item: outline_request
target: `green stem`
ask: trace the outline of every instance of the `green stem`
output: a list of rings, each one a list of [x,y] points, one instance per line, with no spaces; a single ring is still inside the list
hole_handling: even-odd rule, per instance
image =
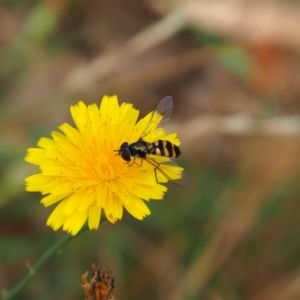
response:
[[[3,295],[2,300],[7,300],[11,299],[24,289],[27,285],[37,274],[48,261],[53,257],[67,244],[74,238],[78,236],[81,233],[85,231],[88,227],[89,226],[85,225],[76,236],[73,236],[68,234],[66,235],[41,256],[39,260],[32,266],[29,269],[28,273],[15,287],[8,291],[2,291]]]

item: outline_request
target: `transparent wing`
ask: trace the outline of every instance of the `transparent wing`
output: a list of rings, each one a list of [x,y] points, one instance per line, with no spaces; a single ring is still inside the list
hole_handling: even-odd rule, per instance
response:
[[[173,100],[171,96],[166,96],[168,97],[163,98],[158,104],[156,108],[152,113],[142,134],[140,138],[141,139],[146,136],[156,128],[158,127],[162,127],[168,123],[170,119],[172,114],[173,104]],[[160,122],[157,118],[161,118]],[[158,126],[157,122],[159,122]]]
[[[154,166],[154,170],[156,177],[157,181],[161,181],[158,179],[160,179],[162,175],[164,178],[178,186],[183,187],[188,187],[189,185],[186,175],[182,172],[182,168],[177,165],[172,159],[164,161],[158,161],[154,158],[157,156],[151,155],[145,159],[146,161]],[[157,159],[161,160],[161,157],[157,157]]]
[[[156,110],[158,114],[162,115],[162,119],[159,124],[160,127],[162,127],[168,123],[170,119],[172,114],[173,104],[173,100],[171,96],[168,96],[164,98],[159,102],[157,107]]]

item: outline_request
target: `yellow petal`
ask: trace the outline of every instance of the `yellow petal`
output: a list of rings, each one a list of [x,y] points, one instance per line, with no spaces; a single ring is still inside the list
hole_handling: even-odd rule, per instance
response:
[[[88,225],[90,229],[98,229],[99,225],[100,225],[101,211],[101,207],[95,205],[91,207],[90,207],[88,211]]]

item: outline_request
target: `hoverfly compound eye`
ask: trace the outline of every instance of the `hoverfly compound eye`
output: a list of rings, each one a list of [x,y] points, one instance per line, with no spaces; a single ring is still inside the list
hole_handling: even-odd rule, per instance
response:
[[[128,162],[131,161],[131,157],[130,152],[128,148],[124,148],[121,153],[121,157],[126,161]]]
[[[121,146],[119,152],[120,155],[125,161],[130,162],[131,160],[131,155],[129,147],[129,144],[127,142],[123,142]]]

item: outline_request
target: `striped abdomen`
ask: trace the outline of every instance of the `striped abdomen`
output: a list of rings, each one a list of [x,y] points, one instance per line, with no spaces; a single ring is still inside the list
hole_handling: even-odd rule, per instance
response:
[[[164,156],[173,158],[177,158],[181,153],[178,146],[175,145],[168,141],[163,140],[159,140],[157,141],[152,143],[148,143],[148,147],[150,154],[161,156]]]

